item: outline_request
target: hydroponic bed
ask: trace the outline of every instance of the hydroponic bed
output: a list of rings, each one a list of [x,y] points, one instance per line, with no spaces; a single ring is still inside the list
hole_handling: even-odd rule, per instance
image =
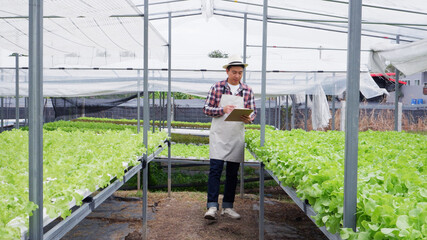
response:
[[[65,218],[71,214],[70,205],[81,205],[84,197],[100,188],[104,188],[111,184],[111,180],[115,178],[121,180],[125,174],[125,170],[139,164],[138,160],[146,151],[143,143],[142,134],[136,134],[134,130],[124,126],[112,128],[110,126],[82,123],[79,128],[75,126],[70,126],[68,122],[58,122],[46,125],[43,135],[44,146],[43,159],[43,205],[46,215],[44,219],[46,224],[53,219],[59,216]],[[0,134],[0,187],[0,239],[18,239],[24,237],[28,227],[28,216],[37,206],[28,200],[28,132],[24,130],[12,130]],[[167,137],[166,133],[159,132],[149,135],[148,154],[154,153],[158,146],[162,144]]]
[[[296,130],[288,131],[266,131],[264,148],[259,146],[259,131],[249,130],[246,134],[246,141],[250,150],[256,154],[259,160],[265,164],[266,169],[270,170],[284,186],[296,189],[296,195],[303,200],[307,200],[317,214],[314,218],[318,226],[325,226],[328,231],[332,233],[340,232],[341,238],[346,239],[425,239],[427,235],[427,179],[426,175],[427,161],[427,136],[395,132],[380,132],[368,131],[359,133],[357,228],[356,233],[349,229],[342,228],[343,210],[344,154],[344,132],[324,132]]]

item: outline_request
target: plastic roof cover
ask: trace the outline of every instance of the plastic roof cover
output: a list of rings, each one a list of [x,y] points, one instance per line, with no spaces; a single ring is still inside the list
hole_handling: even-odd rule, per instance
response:
[[[138,89],[137,79],[143,80],[136,70],[125,69],[142,69],[143,9],[143,0],[88,0],[84,1],[44,0],[44,7],[44,96],[89,96],[142,90],[142,83]],[[247,81],[254,89],[256,94],[260,94],[261,84],[262,2],[255,0],[240,1],[222,0],[150,0],[149,13],[150,19],[149,46],[150,66],[149,79],[150,91],[167,90],[166,39],[168,35],[168,11],[172,16],[172,90],[202,95],[206,94],[211,84],[226,77],[222,66],[227,60],[207,58],[209,52],[216,50],[231,54],[243,54],[243,13],[247,13],[248,20],[247,55],[248,68]],[[347,51],[347,27],[348,1],[334,0],[325,1],[317,0],[269,0],[269,10],[267,66],[267,94],[271,96],[296,93],[316,94],[320,86],[326,94],[338,94],[345,90]],[[369,48],[374,45],[390,44],[398,34],[403,44],[427,38],[427,2],[420,0],[403,1],[393,0],[365,0],[363,10],[361,72],[368,71]],[[28,1],[21,0],[13,1],[0,0],[0,43],[3,49],[0,67],[14,67],[14,59],[7,56],[13,52],[28,54]],[[2,69],[0,95],[11,96],[15,94],[14,69]],[[361,91],[367,98],[385,93],[363,72],[361,79]],[[21,70],[20,92],[23,97],[27,95],[26,70]],[[20,66],[27,66],[27,57],[20,57]]]
[[[139,17],[124,17],[128,15],[142,14],[137,7],[127,0],[106,1],[102,0],[69,1],[64,0],[44,1],[43,8],[44,17],[43,26],[43,35],[44,67],[69,66],[83,66],[88,67],[105,65],[129,59],[142,58],[143,50],[143,19]],[[28,41],[29,37],[28,28],[28,0],[18,0],[14,1],[0,0],[1,7],[0,14],[0,35],[2,48],[10,50],[9,53],[15,52],[28,55]],[[167,43],[151,25],[149,31],[151,54],[162,54],[159,47]]]
[[[406,75],[409,75],[427,70],[427,39],[422,40],[411,43],[402,45],[380,45],[372,47],[373,51],[371,54],[370,59],[371,68],[378,72],[384,72],[387,66],[387,64],[391,64],[397,68]]]

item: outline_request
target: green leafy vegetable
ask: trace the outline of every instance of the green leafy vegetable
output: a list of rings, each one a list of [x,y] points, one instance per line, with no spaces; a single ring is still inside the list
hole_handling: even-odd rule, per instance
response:
[[[260,131],[249,130],[246,134],[246,141],[250,149],[285,185],[295,188],[298,196],[302,199],[307,199],[313,208],[318,214],[315,218],[317,225],[326,227],[332,233],[340,231],[342,239],[427,239],[427,204],[426,191],[427,179],[426,175],[427,161],[427,136],[395,132],[380,132],[368,131],[359,133],[358,170],[357,234],[350,229],[342,229],[343,209],[344,155],[344,133],[332,131],[324,132],[296,130],[288,131],[266,131],[264,148],[259,146]]]
[[[43,203],[48,215],[52,218],[60,216],[64,218],[70,215],[69,204],[74,200],[78,206],[82,203],[82,193],[86,190],[93,191],[108,186],[114,177],[121,178],[128,167],[138,164],[137,158],[146,152],[143,142],[142,134],[135,134],[132,129],[116,130],[108,130],[106,126],[102,128],[96,127],[85,127],[82,131],[65,123],[58,123],[62,125],[55,130],[43,132]],[[21,230],[28,228],[28,216],[38,207],[28,199],[29,194],[28,185],[28,131],[14,130],[0,133],[0,194],[0,239],[20,239]],[[148,155],[152,153],[167,137],[167,133],[162,132],[149,135]]]

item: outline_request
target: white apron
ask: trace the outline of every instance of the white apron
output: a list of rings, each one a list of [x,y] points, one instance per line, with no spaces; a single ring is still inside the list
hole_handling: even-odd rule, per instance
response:
[[[214,159],[240,163],[244,161],[244,148],[245,144],[244,137],[244,123],[235,121],[224,121],[229,114],[225,114],[220,117],[213,117],[211,125],[209,139],[210,155],[210,159]],[[221,98],[219,106],[224,107],[227,105],[234,105],[238,108],[244,108],[244,102],[243,97],[223,94]]]

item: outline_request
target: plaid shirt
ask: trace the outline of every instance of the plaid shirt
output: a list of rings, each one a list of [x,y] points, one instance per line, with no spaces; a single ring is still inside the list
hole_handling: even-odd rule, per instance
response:
[[[219,117],[225,114],[223,108],[219,106],[220,101],[223,94],[232,95],[231,90],[227,82],[227,80],[223,80],[218,82],[211,87],[207,97],[205,103],[203,110],[206,115],[213,117]],[[240,85],[236,95],[240,96],[244,98],[244,108],[254,109],[254,111],[251,115],[252,122],[256,116],[256,109],[254,95],[252,90],[247,84],[240,83]]]

